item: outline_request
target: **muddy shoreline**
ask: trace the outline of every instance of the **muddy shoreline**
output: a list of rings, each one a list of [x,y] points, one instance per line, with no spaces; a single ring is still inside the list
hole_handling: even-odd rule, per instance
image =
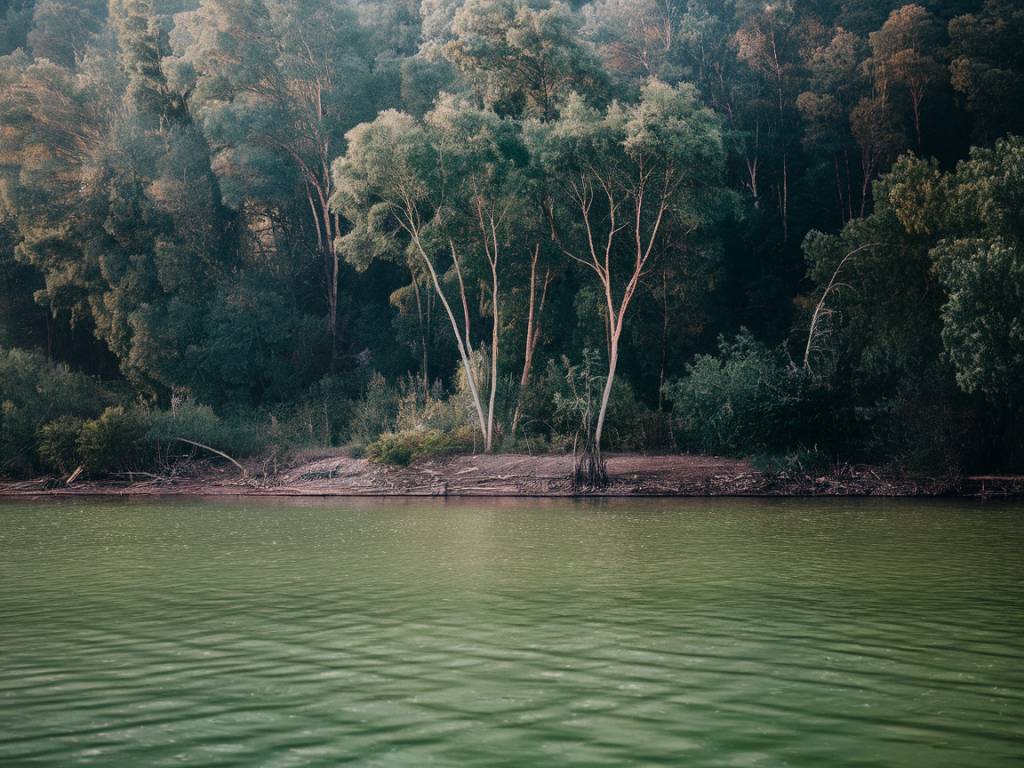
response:
[[[767,476],[744,460],[692,455],[613,455],[608,457],[609,486],[599,490],[574,489],[571,482],[572,456],[496,455],[457,456],[422,462],[403,468],[377,465],[366,460],[337,455],[298,462],[271,474],[252,466],[243,477],[234,467],[210,466],[176,476],[135,475],[122,479],[78,480],[69,486],[54,478],[0,482],[0,497],[43,496],[133,495],[144,496],[362,496],[549,497],[595,496],[599,497],[840,496],[917,497],[953,496],[976,497],[1024,496],[1024,476],[927,477],[882,472],[876,468],[848,466],[824,475]]]

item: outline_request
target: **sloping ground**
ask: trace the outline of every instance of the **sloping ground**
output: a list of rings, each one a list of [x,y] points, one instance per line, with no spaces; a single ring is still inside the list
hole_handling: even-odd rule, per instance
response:
[[[234,495],[387,496],[391,495],[450,496],[574,496],[571,480],[573,461],[572,456],[474,455],[421,462],[406,468],[383,466],[361,459],[335,456],[297,464],[271,477],[241,477],[233,468],[209,467],[189,477],[160,477],[138,474],[123,481],[78,481],[69,487],[52,479],[0,483],[0,495],[75,495],[98,494],[168,495]],[[825,476],[768,477],[743,460],[687,455],[650,456],[633,454],[608,457],[609,487],[596,491],[583,491],[579,495],[622,496],[721,496],[725,495],[800,496],[918,496],[952,495],[993,496],[1024,495],[1024,477],[1010,476],[949,479],[887,475],[868,467],[847,467]]]

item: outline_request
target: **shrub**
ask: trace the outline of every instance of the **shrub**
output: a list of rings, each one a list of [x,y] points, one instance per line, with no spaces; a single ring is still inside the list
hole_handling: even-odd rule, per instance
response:
[[[575,446],[581,448],[587,432],[595,426],[606,370],[599,354],[591,350],[585,350],[582,362],[573,365],[565,356],[559,362],[549,361],[546,372],[530,387],[524,398],[524,435],[536,434],[544,427],[549,428],[551,446],[560,450],[570,450]],[[614,381],[609,401],[601,447],[607,450],[639,450],[670,447],[672,443],[671,424],[667,414],[649,408],[637,398],[632,386],[621,376]]]
[[[324,376],[307,391],[305,401],[307,408],[307,421],[319,423],[319,442],[324,446],[338,445],[346,439],[350,431],[353,421],[355,402],[352,398],[353,393],[349,377],[335,376]]]
[[[453,433],[477,423],[470,399],[459,390],[445,399],[440,382],[436,382],[429,392],[425,393],[422,386],[414,380],[407,380],[402,387],[395,424],[395,432],[409,432],[419,430],[429,430]]]
[[[372,462],[406,467],[415,461],[472,451],[476,438],[474,432],[470,427],[463,427],[453,432],[443,432],[434,429],[424,430],[412,430],[395,433],[385,433],[366,447],[365,455]]]
[[[896,467],[915,472],[935,472],[955,474],[963,470],[969,457],[984,455],[977,436],[985,434],[985,428],[971,422],[972,412],[959,401],[967,400],[961,393],[941,387],[941,376],[936,375],[927,387],[904,387],[892,397],[879,399],[870,409],[861,409],[869,424],[864,453],[875,461],[882,459]],[[998,466],[998,457],[993,457],[986,466]]]
[[[70,416],[62,416],[46,424],[40,428],[38,436],[38,455],[43,465],[62,474],[67,474],[79,464],[78,443],[84,422],[81,418]]]
[[[549,416],[553,429],[553,443],[583,450],[588,449],[593,441],[600,404],[601,393],[605,378],[598,354],[589,348],[583,352],[583,360],[578,364],[572,364],[565,355],[559,362],[549,361],[543,387],[550,392],[552,409]]]
[[[669,413],[650,408],[637,398],[632,386],[625,380],[617,378],[613,385],[609,403],[603,440],[607,449],[622,451],[639,451],[665,449],[673,446],[671,418]]]
[[[40,468],[39,439],[40,427],[62,416],[89,418],[97,416],[105,406],[113,404],[115,399],[107,388],[96,380],[49,361],[41,354],[14,349],[0,349],[0,475],[26,476]]]
[[[720,337],[718,356],[700,355],[689,365],[683,378],[666,386],[666,395],[673,405],[673,419],[685,446],[705,452],[739,455],[779,451],[800,443],[813,414],[807,412],[807,377],[802,371],[786,365],[781,352],[771,350],[759,342],[744,328],[732,342]]]
[[[86,469],[93,474],[111,473],[116,471],[141,469],[151,464],[153,453],[146,438],[149,427],[145,419],[136,413],[127,411],[122,407],[112,407],[106,409],[99,418],[87,421],[82,426],[77,444],[79,456]]]
[[[249,457],[259,452],[263,448],[254,418],[236,417],[229,420],[222,419],[209,406],[197,403],[190,399],[174,398],[170,410],[156,410],[148,414],[147,440],[161,459],[168,460],[173,456],[183,454],[192,455],[197,449],[181,442],[180,438],[198,442],[224,452],[235,458]]]
[[[350,437],[351,441],[365,445],[385,433],[394,430],[399,408],[400,395],[396,388],[392,387],[380,373],[374,373],[361,400],[356,403],[352,415],[352,426]]]

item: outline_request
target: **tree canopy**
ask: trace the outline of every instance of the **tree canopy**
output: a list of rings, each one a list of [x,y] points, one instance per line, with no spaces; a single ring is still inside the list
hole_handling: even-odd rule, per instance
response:
[[[832,459],[970,466],[1024,462],[1015,434],[1024,423],[1023,223],[1024,13],[1010,0],[752,2],[711,0],[11,0],[0,13],[0,343],[114,383],[128,407],[165,408],[183,400],[211,406],[220,414],[288,414],[330,442],[366,441],[362,423],[400,432],[411,424],[457,437],[438,444],[493,450],[573,449],[647,449],[737,450],[752,422],[737,403],[779,396],[787,440],[750,439],[772,451],[816,446]],[[695,395],[715,383],[727,396],[698,403]]]

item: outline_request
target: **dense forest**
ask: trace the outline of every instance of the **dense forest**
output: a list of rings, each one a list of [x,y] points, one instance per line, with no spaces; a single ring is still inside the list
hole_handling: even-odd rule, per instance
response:
[[[458,451],[674,451],[756,455],[777,466],[864,462],[919,471],[1013,470],[1024,466],[1024,92],[1024,8],[1014,0],[592,0],[6,0],[0,17],[0,474],[143,469],[210,446],[237,458],[343,446],[387,462]]]

